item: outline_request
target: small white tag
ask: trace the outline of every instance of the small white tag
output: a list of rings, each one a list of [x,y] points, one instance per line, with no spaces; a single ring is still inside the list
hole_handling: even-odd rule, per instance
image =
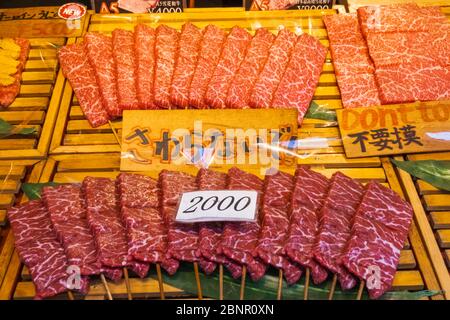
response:
[[[258,192],[245,190],[223,190],[213,191],[200,191],[184,193],[180,201],[177,213],[176,220],[178,222],[190,223],[197,222],[220,221],[256,221],[258,205]]]

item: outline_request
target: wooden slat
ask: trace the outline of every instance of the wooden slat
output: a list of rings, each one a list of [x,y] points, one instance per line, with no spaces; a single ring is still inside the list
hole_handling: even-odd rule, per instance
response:
[[[14,202],[15,196],[14,194],[0,194],[0,209],[7,209],[12,206]]]
[[[444,211],[440,212],[431,212],[430,214],[430,218],[432,225],[434,229],[450,229],[450,211]]]
[[[6,210],[0,210],[0,226],[4,226],[6,223],[7,218],[6,217]]]
[[[20,124],[24,123],[31,124],[42,124],[45,118],[45,112],[41,111],[20,112],[14,111],[5,111],[0,113],[0,115],[2,119],[10,123],[11,124]]]
[[[413,253],[412,250],[402,250],[400,254],[400,258],[398,268],[400,270],[410,269],[414,269],[416,266],[416,261]]]
[[[37,140],[35,139],[31,139],[28,138],[24,139],[0,139],[0,149],[5,150],[14,150],[33,149],[37,144]]]
[[[416,270],[410,270],[406,271],[398,271],[395,275],[392,287],[395,290],[422,290],[424,287],[424,285],[420,272]]]
[[[49,59],[56,59],[56,51],[54,48],[48,49],[50,48],[31,48],[30,52],[29,53],[29,59],[44,59],[42,60]]]
[[[344,154],[315,154],[313,153],[309,155],[307,154],[299,157],[297,161],[298,164],[313,165],[323,164],[326,168],[329,167],[366,167],[378,167],[380,164],[380,159],[376,157],[364,158],[360,158],[350,159],[346,158]]]
[[[47,70],[55,70],[59,62],[55,59],[47,59],[43,60],[39,59],[41,60],[28,60],[25,65],[25,73],[26,71]]]
[[[0,178],[16,178],[21,179],[25,174],[26,169],[24,166],[12,165],[10,166],[0,166]]]
[[[23,84],[21,86],[19,95],[22,97],[27,96],[51,96],[52,86],[51,84],[43,84],[35,85]]]
[[[436,232],[436,236],[438,241],[441,248],[446,249],[450,248],[450,229],[444,229],[442,230],[437,230]]]
[[[430,153],[416,154],[412,154],[407,156],[408,160],[414,161],[425,160],[450,160],[450,152],[441,152],[437,153]]]
[[[421,195],[432,194],[450,193],[450,192],[440,189],[437,188],[429,183],[422,180],[417,180],[416,183],[417,186]]]
[[[427,195],[423,196],[423,200],[425,204],[427,210],[431,211],[436,210],[436,211],[445,210],[450,210],[450,194],[438,194],[434,195]]]
[[[445,250],[444,253],[444,257],[448,268],[450,269],[450,250]]]
[[[8,108],[8,110],[15,111],[29,111],[27,110],[36,111],[45,110],[47,107],[49,101],[49,97],[19,97],[14,100],[14,101]]]
[[[42,72],[24,72],[22,78],[22,83],[27,83],[25,84],[34,83],[52,83],[55,79],[55,73],[51,71],[44,71]]]
[[[2,181],[0,183],[0,193],[16,193],[19,191],[20,185],[20,180],[11,179],[7,178],[8,179],[2,179]]]

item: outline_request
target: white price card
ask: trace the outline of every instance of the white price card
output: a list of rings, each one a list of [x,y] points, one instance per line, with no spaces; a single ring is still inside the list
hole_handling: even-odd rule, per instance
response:
[[[189,223],[215,221],[256,221],[258,205],[258,192],[245,190],[223,190],[215,191],[212,190],[208,191],[199,191],[183,193],[178,208],[176,219],[177,222]]]

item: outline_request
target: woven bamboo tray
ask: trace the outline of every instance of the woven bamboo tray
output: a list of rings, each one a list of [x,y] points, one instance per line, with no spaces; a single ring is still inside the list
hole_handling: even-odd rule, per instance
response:
[[[0,299],[6,299],[5,293],[9,292],[12,288],[4,288],[3,284],[7,282],[6,277],[7,270],[13,256],[14,246],[13,236],[8,225],[6,215],[7,209],[22,200],[21,187],[22,182],[25,180],[37,182],[39,180],[39,176],[31,174],[34,165],[36,164],[36,169],[40,160],[0,160],[0,177],[1,181],[0,186]],[[40,164],[43,168],[44,161]]]
[[[102,153],[96,154],[59,155],[50,156],[45,165],[39,165],[33,170],[32,177],[39,176],[41,182],[53,181],[61,183],[67,183],[80,182],[86,176],[108,177],[113,178],[119,173],[120,153]],[[439,284],[434,273],[423,243],[414,222],[409,237],[401,254],[401,259],[394,283],[394,290],[409,290],[413,291],[425,289],[440,290]],[[392,188],[399,193],[403,194],[391,163],[386,158],[378,159],[367,168],[367,164],[349,166],[346,162],[339,161],[332,157],[327,161],[322,156],[320,165],[314,165],[312,168],[330,177],[335,171],[340,170],[346,174],[363,182],[374,179]],[[4,297],[8,291],[11,298],[18,299],[28,299],[34,296],[34,286],[30,280],[30,276],[27,269],[22,266],[15,252],[8,267],[4,283],[1,291]],[[151,268],[149,277],[143,280],[136,278],[130,278],[133,298],[159,298],[159,289],[154,268]],[[103,286],[95,282],[92,286],[89,294],[85,299],[105,299],[105,292]],[[189,294],[171,286],[165,284],[165,292],[167,297],[172,298],[189,297]],[[127,293],[125,283],[122,282],[116,285],[110,285],[114,298],[125,298]],[[311,163],[310,159],[299,160],[299,163]],[[12,239],[8,239],[8,246],[13,247]],[[442,299],[442,296],[436,296],[432,299]],[[67,298],[64,294],[56,298]]]

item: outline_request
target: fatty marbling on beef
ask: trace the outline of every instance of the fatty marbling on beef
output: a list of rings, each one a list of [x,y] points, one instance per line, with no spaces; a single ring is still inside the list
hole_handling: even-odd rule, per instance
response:
[[[232,261],[224,255],[217,252],[217,248],[220,244],[223,230],[223,223],[216,222],[199,223],[199,253],[206,259],[215,263],[222,264],[228,269],[234,278],[240,277],[242,273],[242,266]],[[197,175],[197,184],[199,190],[227,190],[227,174],[201,168]]]
[[[267,267],[259,258],[255,257],[261,221],[259,215],[256,222],[225,222],[221,242],[218,248],[218,253],[222,253],[236,262],[246,266],[251,278],[256,281],[262,278],[266,271]],[[252,190],[256,191],[261,195],[263,191],[263,181],[256,176],[234,167],[228,171],[228,190]]]
[[[316,285],[322,282],[327,278],[327,271],[313,259],[314,251],[314,246],[317,236],[319,225],[319,216],[320,210],[326,197],[329,186],[329,180],[319,173],[313,171],[306,167],[301,166],[297,168],[295,175],[295,184],[291,201],[291,205],[290,226],[286,243],[284,247],[286,253],[291,260],[307,268],[310,268],[313,281]]]
[[[266,175],[265,181],[262,212],[262,224],[257,247],[258,256],[266,263],[283,270],[283,274],[289,284],[293,284],[301,278],[302,271],[297,264],[289,260],[284,254],[284,246],[289,229],[290,219],[290,205],[292,193],[294,185],[294,178],[292,175],[278,171],[275,175]]]
[[[159,189],[156,181],[150,177],[141,175],[125,173],[121,173],[117,179],[117,185],[119,190],[122,218],[126,228],[128,243],[128,254],[137,260],[154,264],[159,263],[171,274],[175,273],[179,266],[178,261],[166,257],[167,245],[167,231],[165,227],[163,219],[159,210]]]
[[[337,274],[341,287],[346,290],[353,288],[356,284],[356,280],[344,267],[341,262],[344,251],[350,238],[353,219],[363,194],[363,186],[359,183],[339,172],[333,175],[328,193],[321,210],[319,232],[314,249],[314,257],[320,264],[332,272]]]
[[[183,25],[180,36],[178,53],[170,89],[170,100],[173,105],[179,108],[185,109],[189,107],[189,91],[196,67],[202,39],[203,35],[202,30],[189,22]]]
[[[99,258],[102,264],[109,267],[125,267],[130,266],[135,273],[142,277],[146,275],[149,267],[148,264],[135,261],[132,257],[128,255],[128,248],[126,235],[126,231],[123,225],[120,214],[120,208],[117,191],[116,190],[115,181],[107,178],[86,177],[83,181],[82,187],[85,198],[87,211],[87,219],[94,236]]]
[[[375,299],[381,296],[391,287],[399,260],[401,250],[406,240],[413,214],[411,206],[403,200],[393,191],[375,182],[371,182],[366,186],[364,195],[355,216],[350,239],[342,261],[346,268],[360,279],[365,280],[370,297]]]

